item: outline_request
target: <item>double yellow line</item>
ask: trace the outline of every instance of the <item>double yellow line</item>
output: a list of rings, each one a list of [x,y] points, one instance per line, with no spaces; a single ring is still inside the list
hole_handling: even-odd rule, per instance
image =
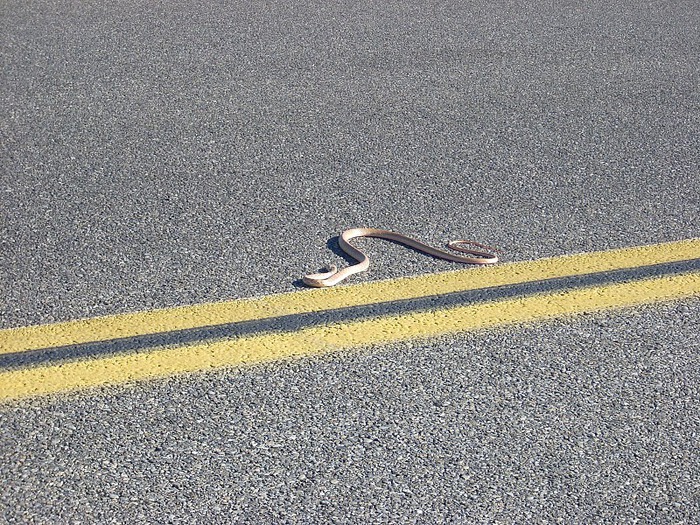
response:
[[[429,311],[409,312],[308,327],[297,330],[265,333],[146,349],[142,351],[72,361],[48,363],[17,369],[11,367],[0,373],[0,400],[10,399],[198,371],[316,354],[361,346],[425,338],[505,324],[540,320],[560,316],[700,295],[700,271],[693,270],[653,277],[459,305]],[[353,307],[380,305],[396,302],[510,285],[700,259],[700,238],[677,242],[553,258],[327,289],[308,290],[264,297],[109,316],[44,325],[0,330],[0,357],[22,356],[52,348],[67,347],[179,331],[320,312],[332,312]]]

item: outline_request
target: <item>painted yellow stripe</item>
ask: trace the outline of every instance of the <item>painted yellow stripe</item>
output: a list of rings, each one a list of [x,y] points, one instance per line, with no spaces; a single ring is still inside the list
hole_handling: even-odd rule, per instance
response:
[[[154,350],[148,353],[139,353],[0,373],[0,400],[66,391],[101,385],[106,385],[228,366],[251,364],[286,358],[306,356],[362,346],[424,338],[514,323],[528,322],[562,316],[700,295],[700,272],[686,274],[489,302],[427,312],[416,313],[309,328],[294,332],[253,336],[233,340]]]
[[[573,255],[442,273],[326,289],[309,290],[262,297],[93,318],[51,324],[0,330],[0,354],[98,341],[280,316],[406,299],[537,280],[613,270],[692,259],[700,257],[700,238],[639,247]]]

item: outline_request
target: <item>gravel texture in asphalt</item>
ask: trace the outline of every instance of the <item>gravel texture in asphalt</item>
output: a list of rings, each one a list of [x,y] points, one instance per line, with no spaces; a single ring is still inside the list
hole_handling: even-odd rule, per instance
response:
[[[11,404],[0,413],[0,470],[4,516],[9,523],[477,523],[693,523],[700,513],[697,438],[700,428],[700,300],[696,300],[516,329],[488,331],[422,344],[403,344],[373,350],[153,382],[145,385]]]
[[[346,2],[82,1],[5,0],[0,15],[0,287],[0,328],[294,290],[298,277],[330,260],[345,264],[326,244],[345,227],[367,226],[395,229],[436,245],[463,236],[503,247],[510,261],[700,236],[700,4],[696,1],[487,2],[363,1]],[[630,522],[692,523],[699,514],[699,301],[678,303],[319,358],[191,376],[75,395],[12,403],[0,408],[0,520],[17,523],[245,522],[249,523]],[[453,269],[452,265],[379,241],[361,241],[375,264],[354,282]]]
[[[453,238],[472,238],[503,247],[511,260],[681,239],[698,235],[700,147],[700,7],[697,2],[588,2],[584,5],[543,2],[229,2],[49,2],[5,1],[2,16],[2,225],[0,245],[4,290],[0,312],[3,327],[290,290],[301,275],[336,257],[325,247],[328,240],[343,229],[362,225],[395,229],[439,245]],[[370,274],[354,279],[376,279],[454,268],[380,241],[367,241],[375,263]]]

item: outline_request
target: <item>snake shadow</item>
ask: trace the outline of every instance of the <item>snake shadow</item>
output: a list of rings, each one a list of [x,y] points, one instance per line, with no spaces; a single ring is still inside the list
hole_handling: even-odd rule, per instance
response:
[[[355,264],[358,262],[353,258],[351,257],[340,248],[339,241],[339,236],[336,236],[329,239],[326,244],[327,248],[331,251],[336,255],[341,258],[349,265]],[[292,284],[295,288],[310,288],[305,284],[304,284],[302,279],[298,279],[292,282]],[[325,267],[321,267],[316,270],[319,272],[325,271],[327,269]]]

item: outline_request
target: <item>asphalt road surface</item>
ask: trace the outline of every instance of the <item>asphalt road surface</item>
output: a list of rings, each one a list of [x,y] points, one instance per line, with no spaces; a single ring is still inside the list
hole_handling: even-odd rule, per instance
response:
[[[463,236],[502,247],[510,261],[700,237],[700,5],[697,1],[515,2],[50,2],[5,0],[1,10],[0,328],[293,291],[301,275],[329,261],[345,264],[326,244],[345,227],[372,226],[408,233],[435,245]],[[700,301],[696,299],[410,343],[7,403],[0,406],[0,520],[13,523],[696,523],[700,510]],[[450,270],[456,267],[382,241],[363,241],[375,264],[355,282]]]

